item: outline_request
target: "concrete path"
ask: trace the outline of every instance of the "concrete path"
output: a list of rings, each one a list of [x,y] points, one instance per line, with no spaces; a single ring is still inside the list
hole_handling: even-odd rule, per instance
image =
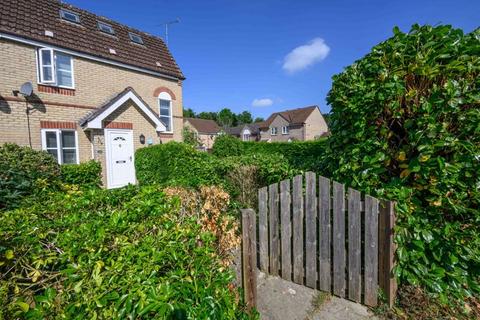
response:
[[[278,277],[269,276],[261,272],[258,272],[257,289],[258,299],[257,304],[262,320],[318,320],[322,319],[331,320],[355,320],[378,319],[371,314],[365,306],[342,299],[302,286],[284,280]]]

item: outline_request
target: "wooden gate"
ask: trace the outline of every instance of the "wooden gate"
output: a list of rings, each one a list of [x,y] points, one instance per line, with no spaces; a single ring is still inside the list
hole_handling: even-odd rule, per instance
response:
[[[395,223],[394,202],[381,200],[368,195],[362,196],[360,192],[350,188],[346,191],[344,185],[307,171],[305,178],[301,175],[260,189],[258,193],[258,216],[253,209],[242,209],[243,241],[243,281],[246,300],[249,305],[255,306],[256,292],[256,269],[308,287],[332,293],[337,296],[371,306],[377,305],[379,288],[383,291],[389,304],[393,305],[396,289],[395,278],[393,274],[394,258],[393,228]]]

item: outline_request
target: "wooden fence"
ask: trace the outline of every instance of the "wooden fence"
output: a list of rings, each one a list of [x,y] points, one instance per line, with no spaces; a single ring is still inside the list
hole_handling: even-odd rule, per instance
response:
[[[396,284],[393,274],[394,256],[393,230],[395,219],[393,202],[380,200],[368,195],[362,197],[359,191],[349,188],[346,194],[344,185],[321,176],[317,177],[314,172],[306,172],[305,178],[301,175],[260,189],[258,193],[258,218],[252,209],[242,210],[243,234],[243,280],[246,300],[249,305],[254,306],[256,297],[256,266],[262,271],[302,285],[332,293],[338,296],[371,306],[377,305],[378,289],[381,288],[391,306],[395,298]]]

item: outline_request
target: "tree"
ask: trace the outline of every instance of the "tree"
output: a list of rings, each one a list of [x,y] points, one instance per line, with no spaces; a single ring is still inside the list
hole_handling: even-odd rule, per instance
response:
[[[237,115],[237,118],[238,124],[249,124],[253,122],[252,115],[249,111],[243,111]]]
[[[184,108],[183,111],[183,117],[190,118],[195,118],[196,116],[195,112],[190,108]]]
[[[256,117],[254,121],[252,122],[257,123],[265,121],[263,117]]]
[[[212,120],[217,121],[217,113],[215,112],[200,112],[197,116],[197,118],[209,120]]]
[[[217,120],[218,124],[224,128],[224,129],[230,127],[234,126],[236,123],[236,117],[234,113],[228,108],[221,109],[217,116]]]
[[[364,57],[333,77],[333,83],[327,99],[332,108],[330,127],[332,134],[328,140],[327,157],[324,161],[326,174],[356,189],[396,201],[396,236],[398,264],[395,273],[403,284],[420,285],[444,302],[451,301],[454,297],[463,302],[466,296],[480,296],[480,260],[480,175],[480,29],[467,34],[450,26],[435,27],[414,25],[407,34],[395,27],[393,37],[377,45]]]

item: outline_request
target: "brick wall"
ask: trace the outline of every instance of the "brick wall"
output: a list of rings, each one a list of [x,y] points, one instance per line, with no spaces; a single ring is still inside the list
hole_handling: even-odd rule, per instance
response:
[[[171,140],[182,141],[181,132],[183,127],[182,108],[182,86],[180,82],[161,78],[108,65],[80,58],[73,57],[75,90],[56,90],[39,86],[37,82],[36,57],[36,48],[2,39],[0,45],[0,144],[11,142],[21,145],[29,145],[28,127],[30,127],[32,147],[36,149],[41,149],[41,123],[52,122],[78,123],[80,119],[97,108],[128,87],[132,87],[151,108],[158,113],[158,95],[159,89],[169,91],[176,99],[172,101],[173,119],[173,134],[157,134],[155,127],[133,103],[128,102],[105,120],[116,125],[128,123],[132,125],[135,150],[143,146],[139,143],[139,135],[144,133],[146,140],[151,137],[154,144]],[[77,125],[79,156],[81,162],[94,158],[101,161],[105,174],[105,158],[104,135],[103,130],[97,130],[85,131]],[[34,108],[27,119],[25,99],[21,96],[15,97],[11,91],[20,89],[21,84],[30,80],[34,85],[35,102],[28,105]]]
[[[320,111],[316,108],[310,115],[305,122],[305,140],[313,140],[319,137],[328,132],[328,126]]]
[[[158,113],[158,102],[156,89],[162,87],[168,88],[175,96],[176,100],[172,101],[174,120],[173,127],[175,133],[162,135],[162,141],[174,140],[181,141],[181,131],[183,126],[182,113],[182,87],[180,82],[161,78],[81,58],[73,57],[75,89],[73,93],[69,90],[68,94],[49,91],[38,87],[37,81],[36,58],[36,48],[26,45],[2,39],[0,45],[0,143],[8,141],[25,144],[25,138],[15,132],[14,127],[8,124],[15,122],[23,128],[23,116],[16,113],[8,113],[9,105],[16,104],[12,92],[14,90],[18,90],[21,84],[30,80],[34,85],[34,92],[44,104],[42,115],[32,119],[38,122],[39,118],[56,121],[58,117],[67,117],[66,121],[77,121],[93,108],[98,107],[129,86],[133,88],[152,109]],[[39,132],[32,129],[32,134],[39,140]],[[19,121],[12,118],[20,116]],[[63,108],[58,105],[70,105]]]

